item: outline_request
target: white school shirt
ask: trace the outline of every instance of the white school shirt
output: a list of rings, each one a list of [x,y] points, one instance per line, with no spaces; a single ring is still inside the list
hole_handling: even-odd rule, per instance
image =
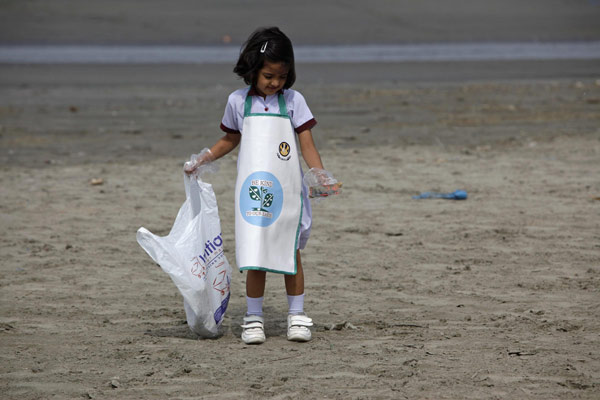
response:
[[[259,95],[253,88],[249,87],[237,90],[229,95],[228,100],[220,128],[227,133],[241,133],[241,129],[243,125],[245,100],[248,94],[252,95],[252,104],[251,113],[279,113],[278,94],[270,95],[265,98]],[[296,133],[300,133],[315,126],[317,122],[314,118],[307,104],[305,99],[300,92],[290,89],[284,89],[283,94],[291,121]]]

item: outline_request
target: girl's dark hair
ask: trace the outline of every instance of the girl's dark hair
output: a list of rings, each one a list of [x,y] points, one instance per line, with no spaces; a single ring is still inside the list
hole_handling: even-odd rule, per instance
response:
[[[285,63],[289,68],[287,78],[284,88],[288,89],[294,84],[296,77],[295,71],[293,47],[289,38],[277,27],[272,27],[268,28],[260,28],[251,34],[247,41],[243,44],[239,58],[233,72],[244,79],[244,82],[249,85],[256,85],[259,70],[264,66],[265,60],[274,63]],[[264,48],[264,52],[260,51]]]

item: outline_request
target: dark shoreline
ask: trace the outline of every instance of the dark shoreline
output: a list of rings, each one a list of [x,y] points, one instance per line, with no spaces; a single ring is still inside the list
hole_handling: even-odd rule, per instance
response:
[[[298,84],[323,84],[411,83],[462,82],[500,80],[593,79],[599,77],[600,60],[557,60],[549,61],[438,62],[380,63],[306,64],[302,63],[298,64]],[[125,84],[182,85],[213,86],[217,84],[226,85],[244,85],[234,76],[231,64],[207,64],[201,65],[179,64],[152,65],[146,64],[124,65],[88,65],[74,64],[52,65],[0,65],[0,85],[5,86],[32,85],[85,85]]]

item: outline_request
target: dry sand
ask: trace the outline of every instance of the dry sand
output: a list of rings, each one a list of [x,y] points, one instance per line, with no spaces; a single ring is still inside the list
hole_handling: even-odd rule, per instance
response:
[[[313,235],[303,256],[306,274],[307,311],[317,324],[312,343],[291,343],[285,340],[286,303],[282,277],[269,275],[265,305],[268,342],[251,348],[241,343],[239,323],[245,310],[244,275],[234,272],[230,305],[225,318],[223,336],[216,340],[198,340],[186,327],[181,296],[167,277],[134,241],[139,226],[166,235],[184,198],[181,165],[188,155],[215,141],[226,96],[238,83],[190,85],[184,80],[113,83],[113,74],[98,72],[88,85],[21,75],[13,69],[0,88],[1,275],[0,332],[1,343],[0,386],[6,399],[182,399],[295,398],[408,399],[594,399],[600,394],[600,83],[592,79],[463,82],[431,84],[391,82],[299,86],[320,122],[314,131],[326,166],[344,182],[344,195],[315,205]],[[235,155],[222,160],[220,173],[207,179],[215,184],[228,259],[234,264],[233,184],[235,176]],[[413,200],[410,196],[426,190],[448,191],[465,188],[470,195],[467,201]],[[162,67],[165,75],[176,76],[178,70]],[[102,178],[103,185],[90,185],[93,178]]]

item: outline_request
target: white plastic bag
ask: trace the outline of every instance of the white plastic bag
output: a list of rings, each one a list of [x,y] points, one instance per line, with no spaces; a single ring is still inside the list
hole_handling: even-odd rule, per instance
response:
[[[171,278],[184,298],[184,307],[188,324],[192,331],[202,337],[215,337],[219,335],[219,329],[230,298],[231,269],[223,250],[223,241],[216,199],[212,186],[198,178],[184,175],[186,199],[179,211],[170,233],[164,237],[156,236],[142,226],[137,233],[137,240],[140,245],[150,256]]]

